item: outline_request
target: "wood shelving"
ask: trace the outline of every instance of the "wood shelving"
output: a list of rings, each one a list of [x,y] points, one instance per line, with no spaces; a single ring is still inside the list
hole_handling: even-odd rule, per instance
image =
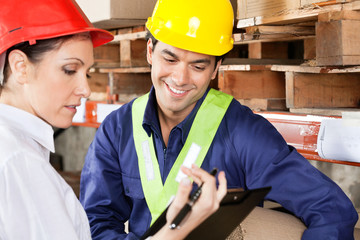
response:
[[[238,100],[266,118],[278,129],[288,143],[294,146],[306,159],[356,166],[360,166],[360,163],[323,159],[316,152],[317,137],[322,120],[309,120],[308,114],[319,118],[340,118],[342,111],[360,111],[360,65],[346,66],[318,66],[316,60],[319,47],[326,47],[326,44],[322,45],[317,42],[317,35],[325,33],[317,31],[318,17],[325,21],[339,21],[356,18],[360,9],[360,1],[340,0],[312,4],[306,7],[276,13],[271,16],[258,16],[250,18],[237,20],[237,28],[234,34],[235,45],[247,45],[249,58],[239,58],[230,53],[231,58],[227,58],[219,70],[217,88],[233,95]],[[108,45],[108,54],[113,56],[111,62],[103,58],[104,54],[98,54],[100,62],[96,67],[96,73],[106,75],[108,79],[108,100],[126,102],[147,92],[151,88],[150,68],[146,61],[146,34],[144,26],[134,28],[128,28],[117,31],[114,41]],[[289,43],[303,41],[303,59],[288,59]],[[88,118],[86,123],[73,123],[78,126],[98,127],[100,123]],[[346,87],[340,85],[347,83]]]

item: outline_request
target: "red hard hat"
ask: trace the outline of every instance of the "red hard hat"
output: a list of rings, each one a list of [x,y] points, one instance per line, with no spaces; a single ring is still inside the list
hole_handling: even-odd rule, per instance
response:
[[[27,41],[31,44],[35,44],[37,40],[47,39],[57,37],[85,32],[89,32],[92,38],[93,46],[96,47],[106,43],[113,39],[113,35],[107,31],[95,28],[88,19],[74,0],[0,0],[0,54],[4,52],[11,47],[19,43]]]

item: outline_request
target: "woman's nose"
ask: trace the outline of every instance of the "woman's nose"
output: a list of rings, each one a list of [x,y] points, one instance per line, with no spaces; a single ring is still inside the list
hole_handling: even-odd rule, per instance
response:
[[[87,77],[83,78],[85,79],[81,79],[80,83],[75,90],[75,94],[78,95],[83,96],[81,97],[88,98],[90,96],[91,92],[90,86],[89,86]]]

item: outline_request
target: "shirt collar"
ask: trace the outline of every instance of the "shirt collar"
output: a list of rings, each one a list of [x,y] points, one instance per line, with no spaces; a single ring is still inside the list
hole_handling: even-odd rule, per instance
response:
[[[158,117],[157,110],[157,103],[156,98],[155,91],[154,87],[152,87],[149,94],[149,100],[148,100],[144,115],[143,123],[143,127],[149,136],[150,136],[152,131],[156,132],[157,133],[161,136],[161,130]],[[181,122],[175,127],[178,128],[182,131],[182,140],[184,144],[187,137],[195,117],[197,112],[205,98],[210,88],[208,88],[204,94],[197,102],[194,108],[188,116]]]
[[[54,142],[53,135],[54,131],[50,125],[39,118],[25,111],[8,105],[0,104],[0,123],[9,126],[9,127],[20,131],[26,134],[45,148],[52,152],[55,152]]]

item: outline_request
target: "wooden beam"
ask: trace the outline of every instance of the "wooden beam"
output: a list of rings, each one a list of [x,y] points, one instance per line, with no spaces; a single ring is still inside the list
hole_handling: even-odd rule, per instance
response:
[[[316,25],[316,58],[318,66],[331,65],[337,66],[352,65],[360,65],[360,34],[359,36],[360,28],[360,21],[356,20],[336,20],[338,21],[322,22],[318,22]]]
[[[233,34],[234,44],[237,45],[253,43],[260,42],[276,42],[293,41],[298,40],[311,38],[315,38],[315,35],[300,36],[296,36],[292,34],[279,34],[261,35],[257,34],[239,33],[235,33],[237,34]]]
[[[314,74],[300,73],[286,72],[286,99],[288,108],[360,108],[360,81],[359,74],[354,73],[334,74]]]
[[[304,58],[305,60],[316,59],[316,38],[307,38],[309,39],[304,39]]]
[[[318,14],[333,11],[351,10],[353,11],[360,10],[360,1],[346,1],[346,3],[341,3],[320,7],[316,6],[298,9],[294,9],[277,13],[270,16],[257,15],[256,17],[247,18],[238,20],[237,24],[237,28],[245,28],[250,26],[269,25],[267,24],[276,25],[289,24],[310,21],[317,21]]]
[[[249,57],[251,59],[287,59],[288,57],[288,43],[286,42],[266,42],[262,43],[258,42],[259,43],[249,43],[248,47]]]
[[[150,67],[137,67],[135,68],[103,68],[99,69],[99,72],[102,73],[108,73],[112,72],[117,73],[150,73],[151,71]]]
[[[340,73],[340,74],[345,73],[360,73],[360,66],[350,67],[334,67],[330,66],[318,67],[302,65],[273,65],[269,68],[273,71],[289,72],[308,73],[327,73],[331,74]]]
[[[247,72],[239,71],[224,71],[220,70],[218,76],[219,81],[218,85],[220,90],[233,96],[237,99],[247,99],[260,98],[264,99],[273,98],[285,98],[285,78],[284,73],[277,72],[273,72],[268,70],[262,71],[251,71]]]
[[[142,95],[148,92],[152,85],[151,77],[149,73],[116,73],[112,72],[108,74],[114,79],[112,80],[113,84],[112,85],[111,94],[118,94],[118,102],[127,102],[131,100],[135,97]]]
[[[261,35],[262,34],[266,35],[275,34],[290,34],[296,36],[311,35],[315,35],[315,27],[313,26],[306,26],[292,25],[276,26],[272,26],[266,25],[268,26],[257,26],[247,27],[246,29],[246,33],[251,34],[257,34]]]
[[[279,99],[274,98],[262,99],[258,98],[254,98],[252,99],[237,99],[241,104],[247,106],[251,109],[255,111],[284,111],[288,110],[286,107],[285,98],[277,98]]]
[[[146,33],[146,31],[142,31],[142,32],[129,33],[123,34],[119,34],[114,36],[114,38],[111,43],[115,43],[119,42],[123,40],[132,40],[141,39],[145,39]]]
[[[95,66],[98,67],[119,67],[120,65],[120,57],[119,53],[120,49],[119,45],[110,44],[107,44],[94,48],[94,56]]]
[[[321,22],[327,22],[341,20],[360,20],[360,12],[356,11],[344,10],[345,11],[340,11],[332,12],[334,11],[319,14],[318,17],[318,21]]]
[[[294,73],[292,72],[286,72],[285,75],[285,83],[286,101],[286,107],[289,108],[293,108],[294,106],[294,99],[295,95],[294,88]]]
[[[337,116],[341,117],[343,112],[360,112],[360,109],[354,108],[311,108],[290,108],[289,110],[291,113],[300,114],[316,115],[329,116]]]

